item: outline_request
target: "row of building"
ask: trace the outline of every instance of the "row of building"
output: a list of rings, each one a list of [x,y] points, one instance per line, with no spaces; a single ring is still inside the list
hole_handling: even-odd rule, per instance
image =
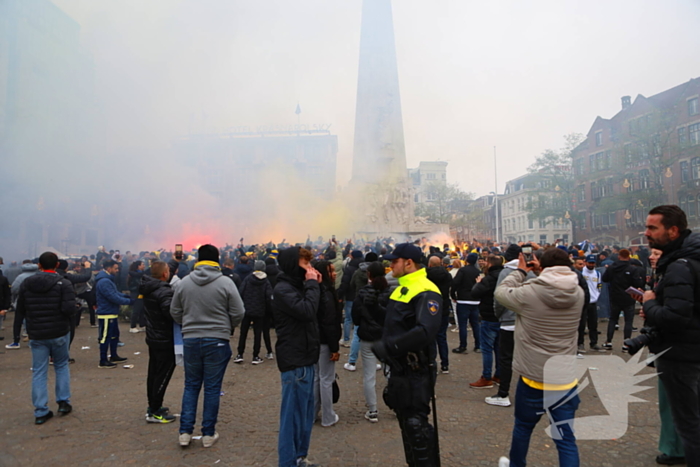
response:
[[[570,159],[568,164],[530,172],[506,183],[504,192],[496,196],[492,193],[476,199],[465,208],[469,222],[455,228],[455,234],[463,240],[475,239],[510,242],[533,241],[540,243],[593,241],[605,244],[635,245],[646,242],[643,235],[646,214],[651,207],[662,204],[677,204],[687,213],[691,230],[700,226],[700,78],[696,78],[650,97],[639,95],[633,100],[628,96],[621,97],[621,110],[610,118],[597,117],[582,141],[568,155]]]

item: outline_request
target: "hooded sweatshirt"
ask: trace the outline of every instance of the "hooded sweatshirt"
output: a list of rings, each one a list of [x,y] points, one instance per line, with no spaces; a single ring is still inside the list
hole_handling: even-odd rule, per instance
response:
[[[183,338],[215,338],[228,340],[232,334],[234,329],[241,321],[245,313],[244,304],[234,283],[227,277],[223,275],[218,264],[211,261],[201,261],[195,264],[194,271],[174,285],[174,294],[170,309],[171,315],[174,321],[182,325],[182,332]]]
[[[261,271],[255,271],[245,279],[240,289],[240,294],[245,306],[245,315],[253,318],[264,318],[271,308],[272,292],[272,288],[265,272]]]
[[[317,319],[320,302],[320,287],[317,280],[305,280],[305,270],[298,265],[299,259],[299,247],[291,247],[280,252],[278,260],[281,271],[274,289],[272,307],[277,337],[276,348],[277,364],[280,372],[290,371],[294,369],[315,364],[319,360],[320,343]]]
[[[552,356],[568,356],[572,359],[553,360],[550,364],[562,363],[556,367],[548,367],[546,384],[569,385],[576,381],[575,364],[579,323],[584,300],[584,292],[579,286],[578,277],[568,266],[552,266],[544,269],[538,277],[525,281],[526,276],[523,271],[517,270],[508,275],[496,289],[495,297],[498,302],[516,314],[515,339],[515,347],[513,361],[513,369],[526,379],[539,383],[545,382],[545,365]]]

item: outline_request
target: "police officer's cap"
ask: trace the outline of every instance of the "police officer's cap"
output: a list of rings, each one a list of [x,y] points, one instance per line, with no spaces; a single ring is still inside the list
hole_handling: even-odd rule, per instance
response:
[[[417,246],[413,244],[407,243],[403,243],[396,245],[395,249],[389,254],[385,255],[383,259],[392,260],[400,258],[405,259],[410,259],[416,262],[420,261],[423,257],[423,253],[421,249]]]

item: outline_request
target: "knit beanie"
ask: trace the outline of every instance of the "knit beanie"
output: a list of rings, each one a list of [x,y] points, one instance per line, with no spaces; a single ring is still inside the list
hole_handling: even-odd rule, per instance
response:
[[[373,262],[378,260],[378,256],[376,253],[372,252],[368,252],[365,256],[365,261],[368,262]]]
[[[512,244],[510,245],[509,245],[504,255],[505,260],[508,262],[518,258],[522,250],[520,246],[516,244]]]
[[[206,244],[201,246],[198,250],[198,255],[199,261],[211,261],[219,263],[219,250],[214,246],[210,244]]]
[[[261,260],[257,260],[256,262],[255,260],[254,269],[256,271],[265,271],[266,267],[266,266],[265,262]]]
[[[352,258],[362,258],[363,256],[362,252],[359,250],[353,250],[351,253]]]
[[[478,254],[474,253],[469,253],[467,256],[466,260],[468,264],[474,265],[477,262],[478,258]]]

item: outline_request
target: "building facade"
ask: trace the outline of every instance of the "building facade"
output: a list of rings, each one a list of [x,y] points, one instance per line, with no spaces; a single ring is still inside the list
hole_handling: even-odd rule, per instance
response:
[[[528,213],[534,197],[540,194],[541,190],[535,185],[540,181],[536,175],[527,174],[507,182],[503,196],[499,196],[499,209],[502,221],[502,227],[501,240],[506,243],[529,242],[535,242],[542,245],[559,241],[566,243],[570,242],[572,238],[571,224],[568,219],[560,218],[553,218],[542,220],[536,219]],[[555,190],[550,196],[557,196]]]
[[[632,245],[646,242],[643,236],[646,214],[652,207],[662,204],[677,204],[687,213],[691,229],[700,225],[700,79],[696,78],[650,97],[639,95],[632,101],[630,96],[623,96],[621,110],[610,119],[596,118],[585,139],[573,152],[573,174],[577,184],[573,201],[578,218],[577,239],[611,244]]]
[[[437,185],[443,186],[447,186],[446,168],[448,163],[443,161],[420,161],[418,168],[408,169],[408,174],[413,186],[414,193],[414,201],[417,206],[436,201],[437,194],[433,188]]]

